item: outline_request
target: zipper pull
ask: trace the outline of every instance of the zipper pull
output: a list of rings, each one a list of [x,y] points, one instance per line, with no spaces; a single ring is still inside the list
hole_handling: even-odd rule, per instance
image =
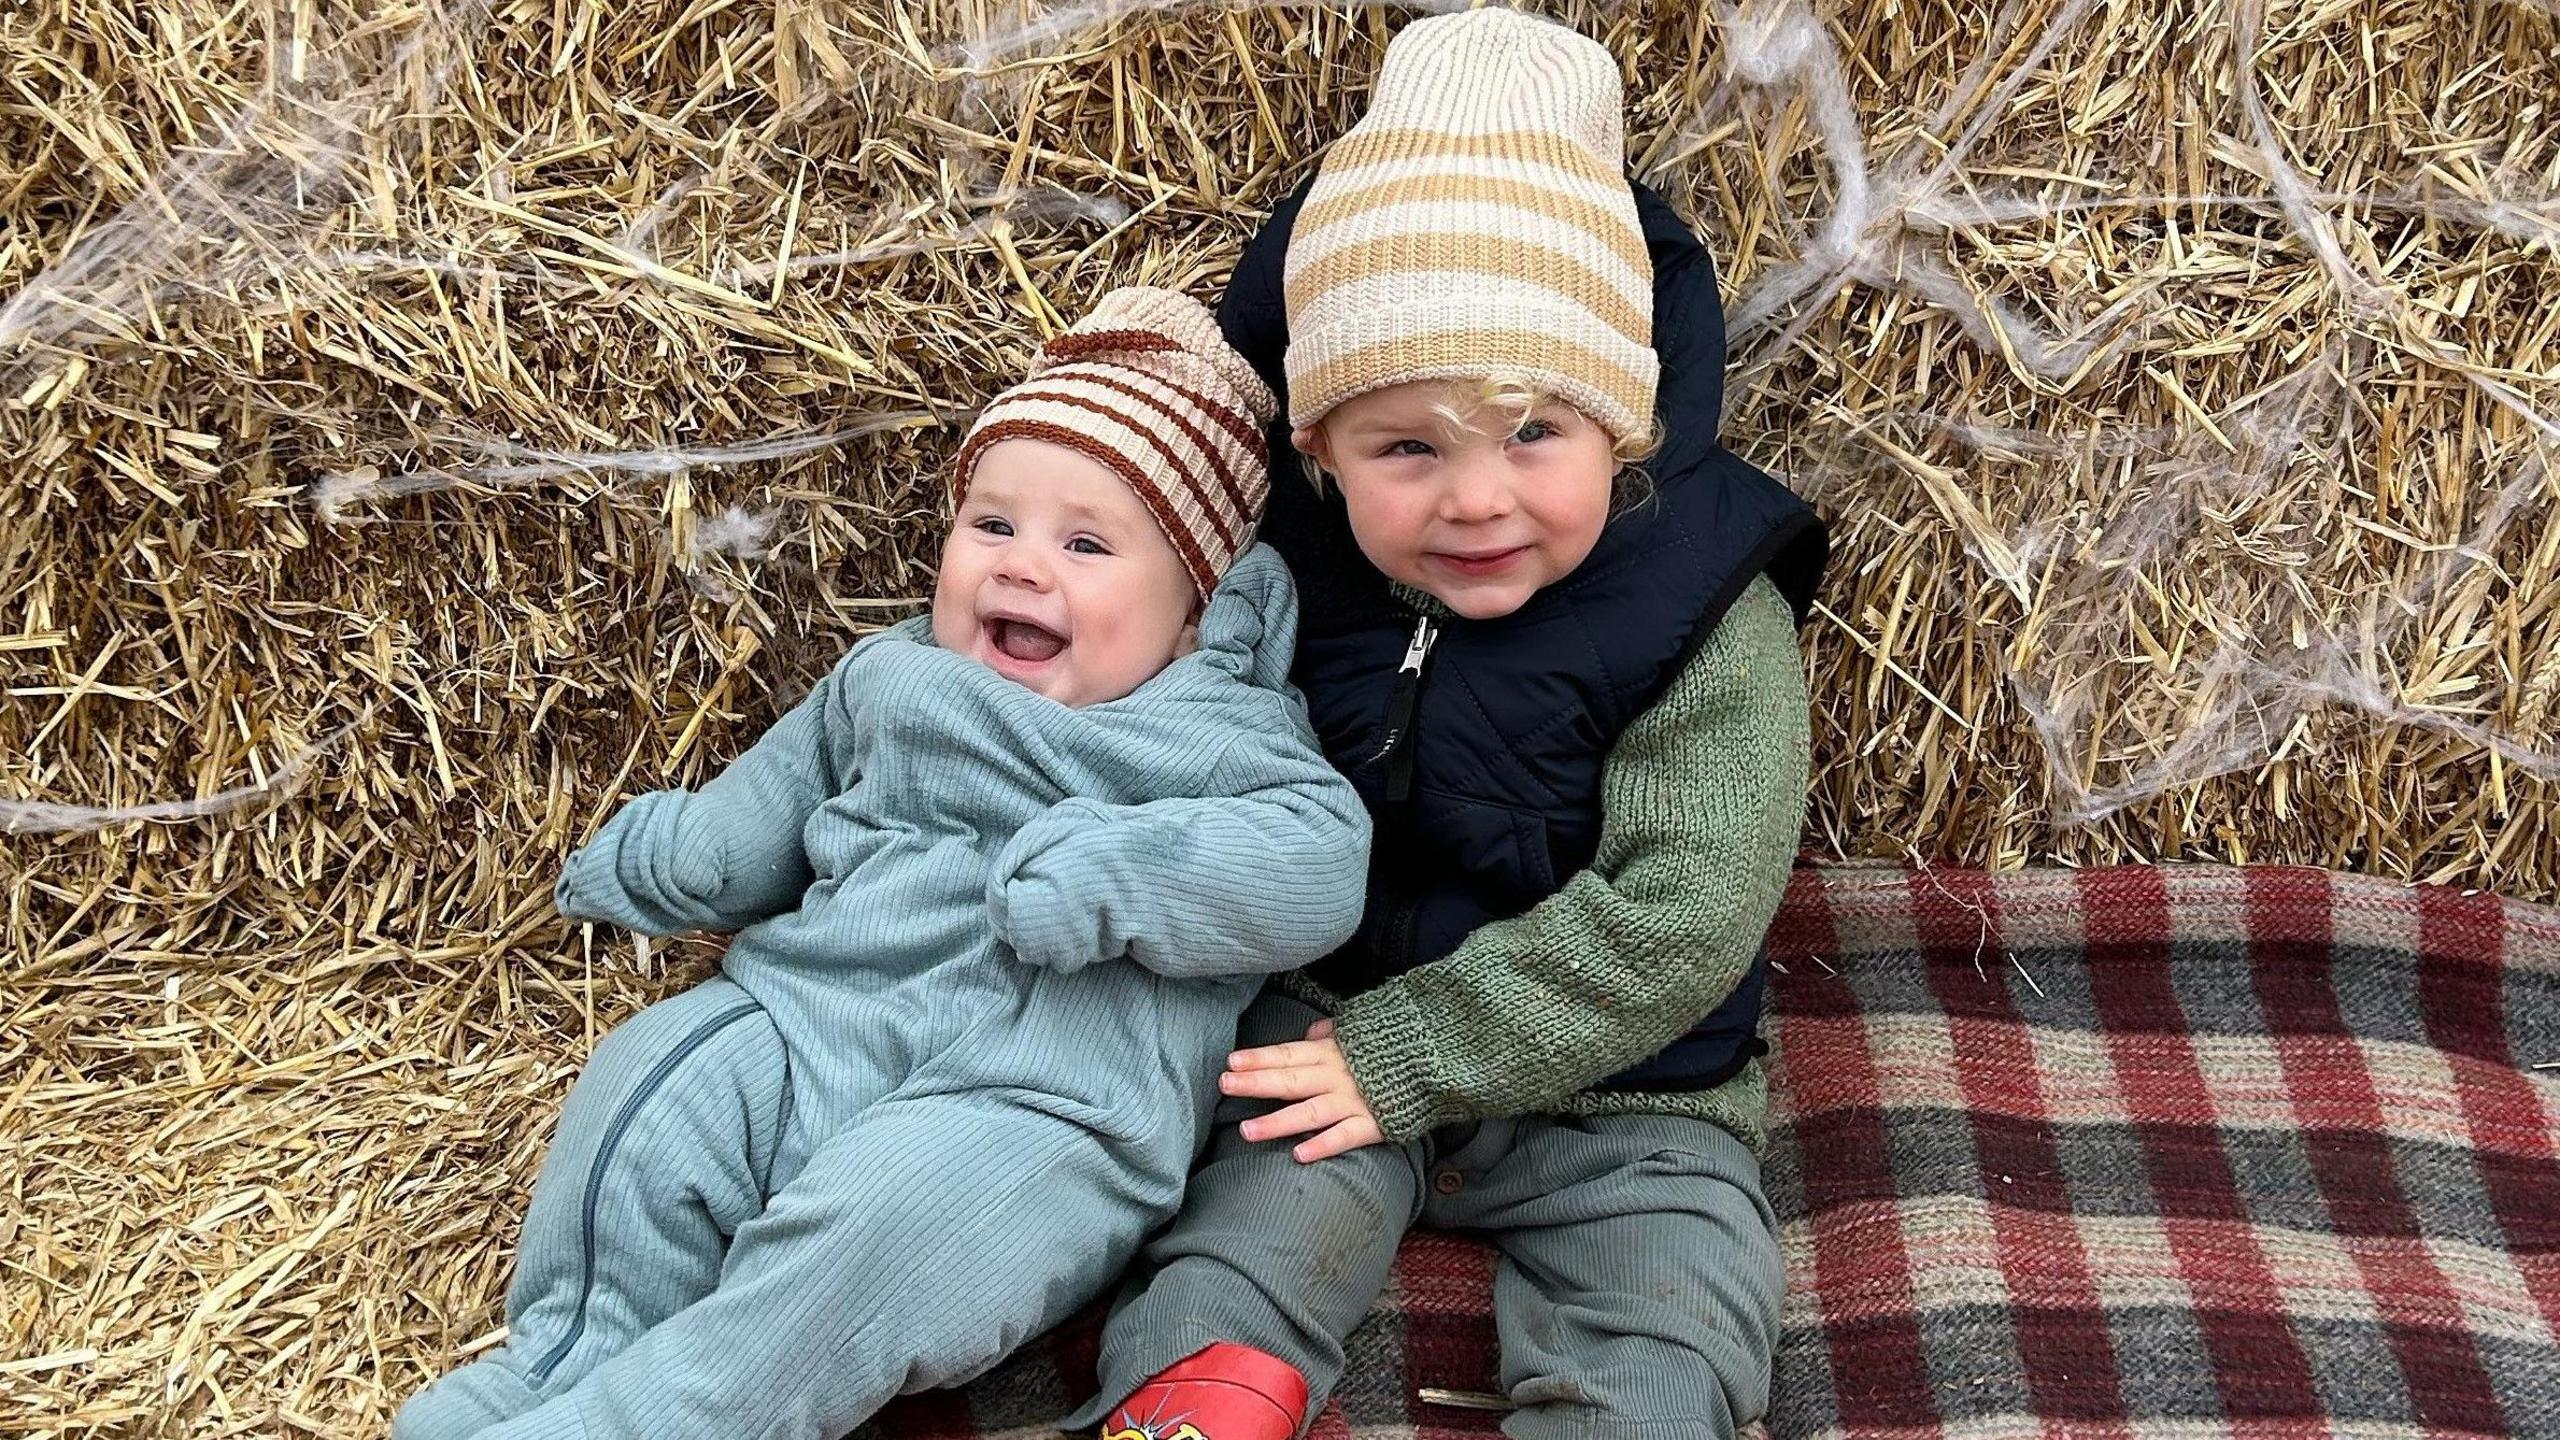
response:
[[[1399,675],[1419,676],[1438,635],[1438,628],[1431,615],[1418,616],[1417,624],[1399,668]]]
[[[1440,630],[1434,618],[1424,614],[1419,618],[1396,674],[1391,695],[1386,730],[1378,750],[1365,763],[1391,762],[1387,779],[1388,799],[1399,802],[1410,797],[1413,767],[1410,743],[1424,670]]]

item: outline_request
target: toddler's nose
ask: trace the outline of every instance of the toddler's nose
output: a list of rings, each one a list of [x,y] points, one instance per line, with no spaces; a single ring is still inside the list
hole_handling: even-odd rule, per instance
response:
[[[1453,474],[1443,498],[1443,517],[1454,522],[1480,523],[1501,518],[1512,510],[1509,486],[1499,476],[1490,472],[1490,467],[1468,466]]]

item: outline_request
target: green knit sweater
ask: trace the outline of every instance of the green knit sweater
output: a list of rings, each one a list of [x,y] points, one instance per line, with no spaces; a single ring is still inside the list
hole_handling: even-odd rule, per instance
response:
[[[1654,1054],[1729,995],[1757,955],[1790,873],[1806,811],[1810,741],[1808,699],[1790,606],[1767,578],[1755,580],[1656,704],[1623,731],[1603,770],[1603,826],[1594,862],[1525,914],[1481,927],[1451,954],[1349,998],[1330,995],[1300,971],[1280,978],[1277,987],[1337,1017],[1337,1036],[1362,1092],[1387,1137],[1401,1141],[1458,1121],[1523,1114],[1674,1113],[1713,1121],[1757,1148],[1765,1141],[1766,1076],[1759,1062],[1711,1092],[1595,1093],[1590,1085]]]

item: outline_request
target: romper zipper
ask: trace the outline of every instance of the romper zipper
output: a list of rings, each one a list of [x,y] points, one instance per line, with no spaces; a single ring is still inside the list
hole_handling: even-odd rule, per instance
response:
[[[538,1389],[544,1385],[582,1337],[595,1285],[598,1260],[598,1218],[607,1170],[635,1118],[683,1062],[732,1023],[758,1013],[761,1006],[750,1000],[707,1018],[653,1065],[613,1114],[586,1176],[579,1227],[581,1250],[580,1282],[569,1325],[555,1343],[528,1368],[527,1383]]]
[[[1413,737],[1415,717],[1426,664],[1439,636],[1439,626],[1430,615],[1419,616],[1394,680],[1384,735],[1378,749],[1363,762],[1363,768],[1387,762],[1387,798],[1395,803],[1409,799],[1413,780]]]

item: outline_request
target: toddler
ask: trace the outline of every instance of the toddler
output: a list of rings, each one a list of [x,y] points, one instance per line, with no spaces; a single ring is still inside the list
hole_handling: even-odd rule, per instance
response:
[[[1323,486],[1281,486],[1262,535],[1285,556],[1307,600],[1296,673],[1327,754],[1357,785],[1378,830],[1364,917],[1353,943],[1276,983],[1245,1017],[1217,1133],[1177,1221],[1151,1243],[1103,1338],[1101,1397],[1080,1417],[1114,1440],[1286,1440],[1332,1388],[1409,1225],[1420,1222],[1490,1239],[1508,1434],[1520,1440],[1721,1440],[1765,1408],[1784,1273],[1755,1155],[1764,1125],[1760,947],[1789,872],[1805,807],[1810,721],[1795,630],[1826,558],[1822,526],[1786,489],[1716,445],[1724,341],[1713,269],[1679,218],[1625,180],[1619,70],[1602,46],[1539,18],[1493,9],[1413,21],[1390,45],[1368,114],[1330,150],[1308,192],[1280,207],[1241,259],[1221,316],[1230,338],[1285,394],[1289,439],[1322,468]]]
[[[1369,827],[1353,788],[1326,763],[1288,679],[1297,607],[1285,566],[1251,539],[1265,496],[1270,393],[1197,303],[1160,289],[1111,293],[977,420],[954,465],[955,512],[929,614],[861,641],[807,699],[708,786],[636,798],[566,863],[556,894],[562,913],[642,931],[737,930],[718,977],[647,1010],[607,1036],[569,1096],[531,1202],[509,1296],[506,1345],[425,1390],[398,1417],[400,1440],[843,1435],[896,1394],[965,1381],[1097,1294],[1176,1206],[1215,1104],[1214,1078],[1261,974],[1329,954],[1357,924]]]

